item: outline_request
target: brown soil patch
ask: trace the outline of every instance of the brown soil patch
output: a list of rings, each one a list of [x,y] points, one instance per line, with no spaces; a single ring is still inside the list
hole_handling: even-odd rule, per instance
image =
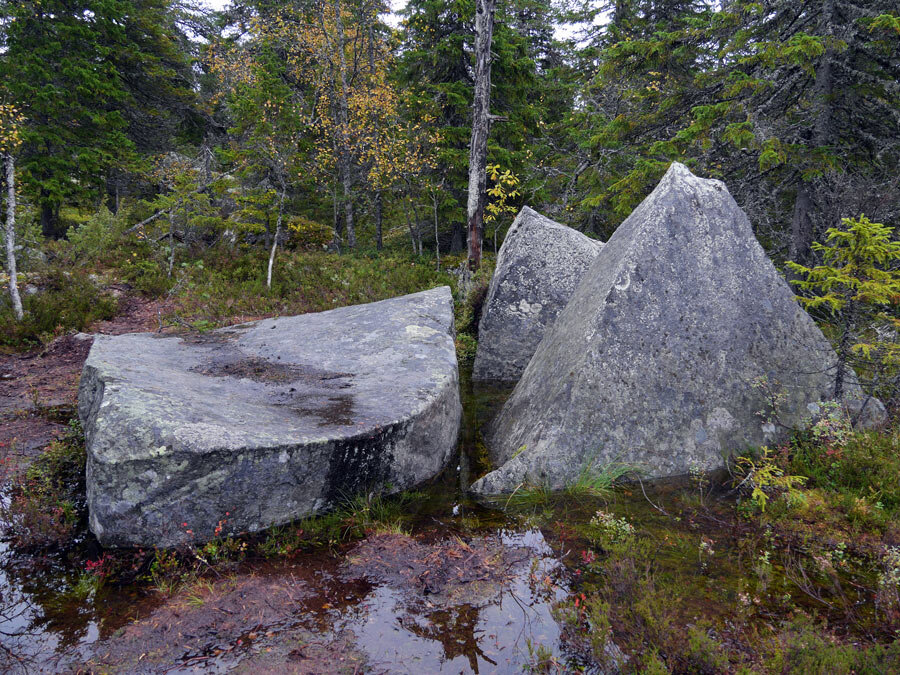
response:
[[[76,413],[78,385],[82,369],[93,340],[86,334],[69,334],[58,338],[44,347],[25,353],[0,354],[0,458],[18,463],[31,457],[64,431],[66,421]],[[92,332],[112,335],[158,330],[159,316],[169,308],[166,302],[125,295],[120,299],[120,313],[110,321],[102,321],[91,327]]]
[[[532,558],[530,551],[508,547],[495,538],[489,537],[474,539],[468,542],[456,537],[427,545],[406,535],[383,534],[370,537],[359,544],[348,556],[344,571],[346,577],[366,579],[374,583],[385,584],[403,591],[411,597],[426,600],[430,605],[439,606],[481,601],[491,596],[511,579],[515,568]]]
[[[249,575],[208,584],[197,584],[184,589],[147,617],[132,623],[98,648],[94,657],[85,665],[102,672],[157,672],[175,664],[185,667],[193,665],[200,666],[224,657],[233,658],[239,651],[249,649],[255,641],[275,635],[280,622],[303,609],[302,600],[309,595],[307,583],[288,576],[278,578]]]

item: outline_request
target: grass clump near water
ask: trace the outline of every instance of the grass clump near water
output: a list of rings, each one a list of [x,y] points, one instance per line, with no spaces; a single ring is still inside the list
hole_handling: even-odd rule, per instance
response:
[[[3,535],[16,549],[33,552],[67,548],[86,523],[85,484],[84,470],[86,458],[83,435],[78,421],[73,421],[64,437],[52,442],[23,472],[8,463],[4,466],[5,474],[2,478],[9,483],[8,499],[0,501],[1,517],[5,527]]]
[[[521,483],[510,495],[496,497],[491,501],[504,508],[511,508],[515,510],[529,510],[544,509],[566,502],[578,502],[609,498],[614,487],[627,477],[637,475],[636,467],[616,462],[596,468],[592,462],[587,462],[575,479],[559,490],[554,490],[546,484]]]
[[[142,562],[130,567],[144,569],[143,576],[160,594],[170,595],[207,577],[217,578],[235,571],[242,563],[263,559],[283,559],[314,551],[338,552],[348,544],[373,534],[405,534],[405,506],[418,497],[417,493],[404,493],[387,497],[373,492],[348,497],[331,511],[272,528],[258,534],[233,536],[221,534],[202,544],[191,544],[172,549],[150,551]]]

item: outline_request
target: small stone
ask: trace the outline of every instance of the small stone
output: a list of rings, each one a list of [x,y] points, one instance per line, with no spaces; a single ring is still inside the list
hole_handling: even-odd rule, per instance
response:
[[[843,402],[844,407],[855,429],[868,430],[877,429],[882,427],[888,422],[888,416],[887,411],[884,405],[878,398],[873,397],[854,398]]]

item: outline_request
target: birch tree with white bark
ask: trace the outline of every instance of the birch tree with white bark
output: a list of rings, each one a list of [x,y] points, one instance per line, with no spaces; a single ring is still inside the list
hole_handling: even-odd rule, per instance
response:
[[[14,315],[20,321],[25,318],[17,281],[17,263],[15,254],[16,240],[15,232],[16,216],[15,153],[21,143],[20,130],[24,118],[12,105],[0,104],[0,160],[2,160],[4,180],[6,187],[6,213],[4,233],[7,271],[9,276],[8,286]]]

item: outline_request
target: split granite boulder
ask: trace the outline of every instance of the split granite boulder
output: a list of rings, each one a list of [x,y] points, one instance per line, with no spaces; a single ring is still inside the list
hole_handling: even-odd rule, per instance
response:
[[[398,298],[319,313],[257,321],[187,338],[146,333],[96,338],[84,368],[79,393],[79,409],[87,444],[87,487],[91,529],[105,546],[168,546],[211,538],[221,520],[224,533],[259,530],[326,509],[337,501],[364,490],[401,491],[427,480],[442,470],[455,447],[461,415],[454,339],[453,304],[450,288],[444,287]]]
[[[686,474],[693,468],[708,470],[722,466],[730,454],[779,440],[787,428],[801,425],[819,410],[819,402],[832,398],[837,356],[756,240],[748,220],[720,181],[696,178],[685,166],[675,163],[656,188],[620,226],[591,265],[568,304],[543,339],[515,389],[486,435],[496,470],[474,483],[472,490],[486,494],[509,492],[524,482],[559,488],[576,479],[583,468],[617,462],[639,466],[650,478]],[[865,400],[854,376],[848,372],[847,400]],[[880,401],[869,399],[876,419],[885,415]],[[774,394],[779,399],[774,410],[770,404]]]
[[[496,267],[483,307],[479,328],[479,339],[473,370],[473,379],[515,382],[519,379],[548,327],[552,325],[569,300],[586,270],[601,250],[603,243],[541,215],[528,207],[523,207],[509,231],[499,252]]]

